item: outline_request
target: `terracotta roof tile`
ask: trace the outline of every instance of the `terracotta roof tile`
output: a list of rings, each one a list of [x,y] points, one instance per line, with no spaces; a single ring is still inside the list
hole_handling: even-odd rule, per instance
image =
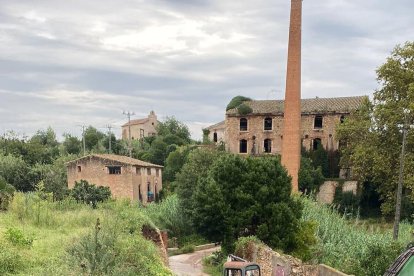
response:
[[[87,158],[93,157],[115,161],[126,164],[131,165],[135,165],[145,167],[155,167],[162,168],[163,166],[158,165],[146,162],[136,159],[125,156],[118,155],[112,154],[92,154],[88,155],[66,163],[67,164],[69,164],[73,162]]]
[[[135,125],[143,124],[149,121],[149,118],[145,118],[141,119],[135,119],[130,121],[130,125]],[[122,126],[122,127],[127,126],[129,125],[128,122],[123,125]]]
[[[358,109],[366,98],[369,98],[366,96],[356,96],[352,97],[321,98],[301,99],[301,107],[302,113],[313,113],[336,112],[340,113],[342,112],[347,113],[353,110]],[[252,114],[283,114],[284,110],[284,100],[254,100],[252,101],[246,101],[245,104],[251,107],[253,111]],[[232,115],[238,115],[237,109],[231,109],[225,114]]]
[[[225,128],[225,121],[221,121],[221,122],[215,124],[207,127],[203,129],[210,129],[208,130],[212,129],[216,129]]]

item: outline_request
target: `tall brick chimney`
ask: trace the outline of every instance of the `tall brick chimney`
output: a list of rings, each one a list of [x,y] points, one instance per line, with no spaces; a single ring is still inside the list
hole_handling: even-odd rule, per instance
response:
[[[292,192],[298,192],[298,175],[300,166],[301,150],[300,123],[301,125],[301,34],[302,12],[302,0],[291,0],[290,28],[289,33],[288,59],[287,64],[287,72],[284,111],[284,124],[282,148],[282,156],[281,160],[283,165],[287,168],[289,174],[292,178]]]

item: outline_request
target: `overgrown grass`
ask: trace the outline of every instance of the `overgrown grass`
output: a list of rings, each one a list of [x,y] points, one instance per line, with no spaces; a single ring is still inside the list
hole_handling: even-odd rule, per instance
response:
[[[71,249],[75,247],[87,255],[91,247],[84,247],[85,244],[98,244],[91,238],[98,218],[100,220],[103,234],[116,228],[113,250],[116,254],[116,263],[108,273],[99,275],[172,275],[163,265],[158,251],[151,242],[144,240],[140,232],[142,224],[153,224],[136,206],[132,206],[129,202],[116,201],[99,204],[97,209],[93,209],[86,205],[77,203],[70,199],[60,202],[53,202],[47,198],[43,198],[36,193],[28,194],[16,193],[8,211],[0,213],[0,275],[14,274],[21,275],[85,275],[89,273],[83,268],[84,260],[74,258]],[[137,271],[142,266],[142,274]],[[98,242],[104,244],[104,239]]]
[[[343,216],[339,215],[336,210],[328,206],[319,204],[311,199],[304,197],[302,199],[304,206],[302,220],[306,221],[309,220],[318,222],[317,231],[317,235],[319,242],[314,257],[319,263],[323,263],[336,268],[346,273],[358,275],[382,275],[404,248],[411,240],[411,236],[412,226],[406,223],[400,224],[400,233],[398,242],[393,241],[391,230],[385,231],[383,228],[379,229],[369,229],[359,226],[358,219],[352,223]]]

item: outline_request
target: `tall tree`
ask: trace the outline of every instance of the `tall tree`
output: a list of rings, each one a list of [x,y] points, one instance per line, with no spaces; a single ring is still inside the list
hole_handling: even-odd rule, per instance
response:
[[[362,181],[372,181],[377,184],[377,189],[383,201],[382,210],[385,214],[390,214],[394,211],[395,196],[398,179],[400,160],[402,137],[401,127],[405,122],[404,110],[409,110],[408,123],[412,123],[414,116],[414,42],[408,42],[404,45],[397,45],[384,64],[377,69],[377,79],[381,87],[374,92],[374,100],[372,104],[367,102],[361,109],[343,123],[338,129],[339,139],[344,141],[347,146],[342,150],[343,156],[342,163],[346,163],[352,167],[355,176]],[[404,173],[404,195],[414,200],[413,190],[414,186],[414,134],[411,129],[408,133],[405,161],[406,167]]]

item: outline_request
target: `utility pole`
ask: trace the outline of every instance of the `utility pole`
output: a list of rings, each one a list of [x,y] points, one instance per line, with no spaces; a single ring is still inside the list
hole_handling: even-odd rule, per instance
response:
[[[80,126],[82,129],[82,135],[83,151],[83,156],[87,155],[86,154],[86,147],[85,134],[85,130],[86,126],[84,125],[77,125]]]
[[[406,142],[408,130],[413,127],[413,125],[409,125],[408,118],[409,110],[405,109],[404,110],[404,121],[403,125],[399,125],[400,127],[402,126],[403,138],[401,150],[400,162],[399,171],[399,178],[397,190],[396,204],[395,219],[394,224],[393,239],[396,240],[398,239],[400,219],[401,213],[401,201],[402,197],[403,179],[404,166],[405,152]]]
[[[131,120],[132,119],[130,119],[132,115],[136,115],[135,114],[134,112],[127,111],[126,113],[125,111],[122,113],[128,117],[128,141],[129,149],[128,147],[129,153],[129,157],[132,157],[132,153],[131,136],[131,123],[130,125]]]
[[[113,153],[112,152],[111,145],[112,135],[111,131],[112,127],[111,125],[107,125],[108,130],[108,134],[109,140],[108,138],[109,144],[109,154]]]

